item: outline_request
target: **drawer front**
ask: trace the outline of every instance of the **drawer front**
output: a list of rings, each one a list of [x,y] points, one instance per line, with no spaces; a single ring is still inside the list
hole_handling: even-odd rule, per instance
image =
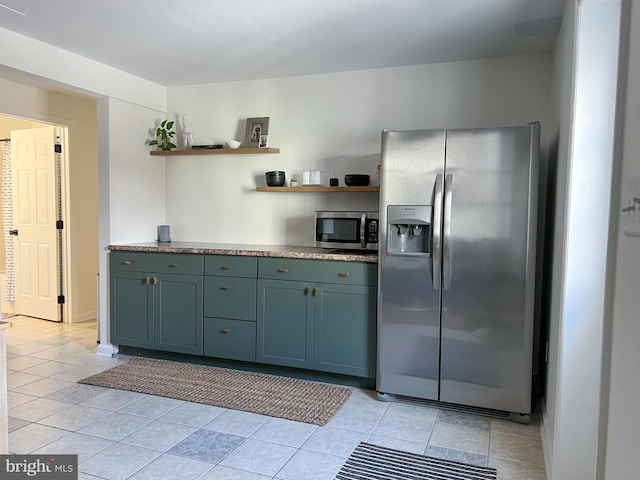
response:
[[[236,360],[255,362],[256,332],[256,323],[243,321],[218,318],[204,318],[204,355],[214,357]]]
[[[155,273],[188,274],[202,275],[204,270],[203,263],[203,256],[194,254],[147,253],[115,251],[110,253],[110,266],[111,270],[117,270],[142,271]]]
[[[115,252],[110,252],[109,259],[110,257],[110,270],[126,271],[147,272],[152,271],[153,262],[152,255],[143,253],[114,251]]]
[[[241,320],[256,321],[256,288],[257,280],[249,278],[223,277],[206,276],[204,287],[204,315],[208,317],[218,317]]]
[[[258,263],[259,277],[261,278],[342,284],[375,286],[377,282],[377,265],[367,263],[295,259],[265,258],[260,258]]]
[[[216,255],[205,256],[205,275],[227,276],[257,278],[257,258],[251,257]]]

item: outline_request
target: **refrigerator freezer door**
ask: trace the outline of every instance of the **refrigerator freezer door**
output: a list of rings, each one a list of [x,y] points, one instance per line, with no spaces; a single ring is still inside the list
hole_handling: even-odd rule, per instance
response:
[[[531,413],[531,389],[536,205],[537,201],[537,165],[539,125],[530,126],[473,130],[448,130],[446,144],[446,175],[451,177],[453,187],[445,197],[451,214],[443,242],[449,250],[443,257],[443,268],[446,284],[442,291],[442,324],[440,401],[522,413]]]
[[[444,130],[428,130],[424,131],[384,131],[382,137],[381,189],[380,201],[378,326],[377,388],[379,392],[431,399],[438,399],[440,327],[439,303],[441,291],[433,286],[433,255],[416,256],[412,252],[387,254],[389,235],[407,235],[418,230],[393,225],[389,228],[388,205],[434,206],[434,187],[437,175],[443,174],[445,137]],[[441,227],[432,223],[431,234],[435,229],[439,232]]]

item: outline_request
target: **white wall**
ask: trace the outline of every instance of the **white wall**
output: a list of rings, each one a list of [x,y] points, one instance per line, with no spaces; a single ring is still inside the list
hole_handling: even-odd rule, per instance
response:
[[[578,11],[578,21],[572,131],[570,153],[567,214],[561,319],[559,334],[558,397],[556,416],[556,441],[552,478],[596,478],[599,432],[603,334],[605,315],[607,266],[614,142],[614,135],[618,58],[611,52],[618,52],[620,13],[615,1],[605,2],[591,0],[581,2]]]
[[[100,354],[110,355],[113,349],[109,343],[109,326],[108,245],[112,244],[150,241],[155,238],[156,224],[164,223],[165,209],[165,182],[163,157],[150,157],[148,146],[144,143],[148,138],[147,131],[163,115],[155,110],[112,98],[100,98],[97,103],[98,141],[99,161],[99,288],[100,292],[99,319]]]
[[[542,419],[541,430],[548,477],[552,474],[550,470],[554,462],[557,390],[559,353],[560,307],[562,296],[562,283],[564,250],[567,192],[567,177],[571,118],[575,41],[576,2],[569,0],[566,4],[561,28],[555,48],[550,96],[550,104],[548,126],[549,144],[548,161],[546,238],[544,247],[545,253],[545,261],[543,275],[542,316],[544,324],[542,328],[544,338],[548,338],[548,349],[546,370],[544,370],[543,397],[541,401]]]
[[[543,436],[549,479],[598,479],[599,455],[604,445],[601,429],[604,336],[612,287],[609,282],[612,266],[607,263],[610,258],[611,193],[613,186],[616,104],[618,77],[618,55],[620,28],[620,1],[584,0],[580,2],[569,0],[567,4],[561,36],[557,45],[553,79],[551,121],[550,163],[555,165],[555,225],[550,234],[554,241],[551,281],[550,293],[549,357],[545,400],[543,406]]]
[[[0,45],[4,46],[0,51],[0,71],[4,71],[43,80],[47,85],[57,85],[93,95],[97,94],[120,99],[159,110],[164,111],[166,99],[165,88],[154,83],[62,49],[16,33],[0,27]]]
[[[156,238],[156,225],[165,222],[165,188],[164,161],[162,157],[152,157],[149,153],[149,147],[145,143],[147,131],[159,118],[159,112],[115,99],[109,99],[109,144],[110,238],[112,243],[151,241]],[[127,119],[126,123],[120,120]]]
[[[194,144],[222,143],[231,139],[243,140],[246,117],[270,116],[269,145],[282,148],[278,155],[166,157],[167,196],[167,221],[171,224],[173,240],[270,244],[313,245],[313,211],[324,209],[377,209],[377,195],[373,193],[309,194],[293,193],[286,194],[256,193],[255,186],[264,184],[264,171],[285,170],[288,178],[304,170],[324,169],[343,183],[345,173],[364,173],[372,175],[372,183],[378,182],[375,172],[379,159],[381,130],[456,127],[477,127],[518,124],[547,119],[550,66],[550,55],[532,55],[461,62],[265,80],[168,88],[168,111],[171,119],[186,112],[188,128],[194,133]]]
[[[638,296],[640,289],[640,238],[624,235],[624,225],[620,224],[617,229],[617,248],[615,288],[610,356],[610,371],[604,372],[610,383],[607,414],[608,420],[606,454],[604,479],[629,479],[638,477],[638,433],[640,429],[640,417],[638,413],[638,400],[640,396],[640,376],[637,369],[640,364],[640,300]],[[630,15],[630,33],[628,59],[628,75],[626,79],[626,93],[624,121],[620,129],[623,135],[622,152],[622,181],[633,175],[640,175],[640,163],[639,159],[640,145],[640,94],[636,86],[640,83],[640,5],[633,0],[629,3]],[[626,206],[619,197],[619,206]]]

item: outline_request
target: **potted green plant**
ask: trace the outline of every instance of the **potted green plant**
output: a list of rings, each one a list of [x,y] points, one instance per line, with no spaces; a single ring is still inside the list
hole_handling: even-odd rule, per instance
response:
[[[151,146],[156,145],[162,150],[167,151],[177,147],[172,141],[172,137],[175,136],[175,131],[171,130],[175,122],[165,120],[161,122],[160,126],[156,128],[155,133],[156,138],[148,143]]]

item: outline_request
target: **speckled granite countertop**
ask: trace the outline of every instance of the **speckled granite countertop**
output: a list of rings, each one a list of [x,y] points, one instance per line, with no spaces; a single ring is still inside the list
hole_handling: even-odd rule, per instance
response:
[[[171,253],[184,253],[218,255],[231,255],[257,257],[297,258],[301,259],[330,260],[357,262],[378,263],[378,253],[342,252],[332,251],[314,247],[296,246],[278,246],[235,244],[202,243],[198,242],[173,242],[153,242],[113,245],[108,246],[109,250],[116,251]]]

